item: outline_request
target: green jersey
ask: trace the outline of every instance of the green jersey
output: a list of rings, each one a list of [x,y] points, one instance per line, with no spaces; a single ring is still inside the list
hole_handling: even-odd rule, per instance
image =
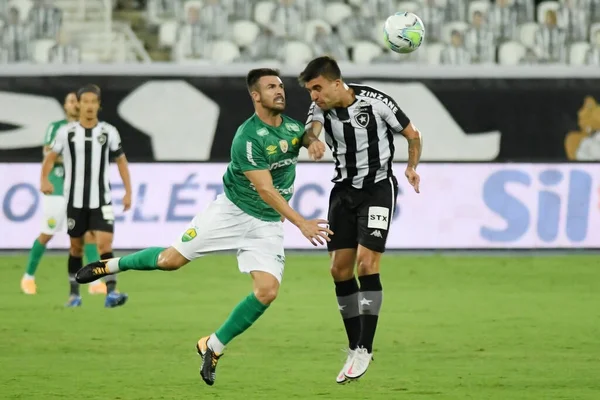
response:
[[[52,184],[54,188],[52,195],[63,195],[64,177],[64,168],[62,163],[56,163],[51,171],[49,176],[49,180]],[[48,127],[44,139],[44,146],[50,146],[55,137],[58,129],[69,122],[63,118],[63,120],[52,122]]]
[[[227,198],[248,214],[263,221],[277,221],[281,219],[279,213],[263,201],[254,187],[243,173],[247,171],[258,170],[269,170],[272,176],[274,186],[287,201],[292,197],[296,172],[296,166],[304,132],[304,124],[282,114],[282,123],[278,128],[266,124],[255,114],[243,123],[238,129],[232,142],[231,159],[226,172],[223,177],[224,191]]]

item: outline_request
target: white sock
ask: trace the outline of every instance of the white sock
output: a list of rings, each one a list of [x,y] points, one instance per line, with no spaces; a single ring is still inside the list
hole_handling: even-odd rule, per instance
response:
[[[210,336],[207,343],[208,347],[212,349],[213,351],[214,352],[218,354],[222,354],[225,348],[225,345],[221,343],[214,333],[210,335]]]
[[[33,280],[34,280],[34,276],[32,275],[30,275],[26,273],[24,275],[24,279]]]
[[[106,264],[106,266],[111,273],[116,273],[120,272],[119,265],[119,263],[120,257],[118,258],[114,258],[109,260]]]

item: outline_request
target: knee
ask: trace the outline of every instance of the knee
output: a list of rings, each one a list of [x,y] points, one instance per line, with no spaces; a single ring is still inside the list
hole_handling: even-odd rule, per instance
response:
[[[53,236],[51,235],[44,234],[40,234],[40,235],[38,238],[38,242],[45,246],[51,240]]]
[[[370,275],[374,274],[379,273],[379,258],[372,252],[366,252],[361,254],[357,257],[358,271],[358,275],[361,276]]]
[[[351,279],[354,275],[354,265],[345,263],[345,264],[332,262],[331,264],[330,271],[332,278],[336,281],[343,281]]]
[[[159,268],[166,271],[173,271],[177,270],[186,264],[187,264],[188,260],[179,253],[179,252],[172,248],[167,248],[169,249],[164,250],[159,254],[157,263]]]
[[[258,287],[254,289],[254,293],[256,297],[262,304],[267,305],[271,304],[277,297],[278,293],[278,285],[270,285]]]
[[[83,257],[83,246],[79,244],[71,243],[70,250],[70,255],[74,257]]]

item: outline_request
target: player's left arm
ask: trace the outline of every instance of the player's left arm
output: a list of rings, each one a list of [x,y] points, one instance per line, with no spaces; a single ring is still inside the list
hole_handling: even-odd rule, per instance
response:
[[[381,103],[379,109],[388,126],[393,132],[402,134],[408,142],[408,160],[405,175],[416,192],[419,193],[420,178],[416,171],[417,165],[419,164],[422,152],[422,137],[421,133],[410,120],[394,100],[388,96],[387,105]]]
[[[117,130],[113,128],[109,131],[108,135],[109,149],[114,156],[114,160],[117,165],[125,190],[125,194],[122,200],[125,212],[131,207],[131,200],[132,194],[131,181],[127,158],[122,147],[120,135]]]

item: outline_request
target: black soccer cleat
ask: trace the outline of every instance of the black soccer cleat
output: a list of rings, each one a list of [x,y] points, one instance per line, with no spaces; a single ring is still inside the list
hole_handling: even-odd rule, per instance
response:
[[[197,352],[202,358],[202,362],[200,368],[200,375],[203,380],[207,385],[211,386],[214,384],[216,377],[216,368],[219,360],[222,354],[219,355],[212,350],[208,345],[208,341],[209,337],[204,337],[199,340],[196,346]]]
[[[104,277],[112,274],[108,269],[106,265],[106,260],[100,260],[89,264],[80,269],[76,274],[75,278],[78,283],[82,284],[86,284],[97,280]]]

